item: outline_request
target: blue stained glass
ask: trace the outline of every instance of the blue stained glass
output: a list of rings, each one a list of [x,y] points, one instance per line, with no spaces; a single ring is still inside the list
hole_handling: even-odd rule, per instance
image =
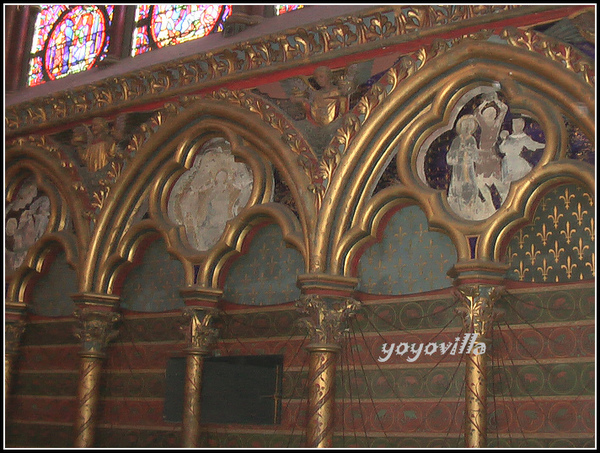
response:
[[[112,19],[114,6],[109,4],[104,7],[91,5],[87,6],[47,5],[41,5],[41,10],[36,19],[31,51],[28,84],[31,86],[88,69],[98,61],[104,58],[108,48],[109,39],[106,33]]]
[[[133,33],[133,43],[131,56],[139,55],[152,49],[173,45],[200,38],[216,31],[222,31],[224,21],[231,13],[231,5],[172,5],[163,4],[159,5],[138,5],[136,13],[136,27]]]
[[[275,9],[276,15],[279,15],[287,13],[293,11],[295,11],[304,7],[304,5],[275,5]]]

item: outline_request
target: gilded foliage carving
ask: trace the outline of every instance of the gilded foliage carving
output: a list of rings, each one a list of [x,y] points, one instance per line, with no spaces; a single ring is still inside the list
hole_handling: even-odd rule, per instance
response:
[[[413,33],[431,27],[458,22],[465,19],[506,11],[516,7],[503,5],[479,6],[460,5],[448,7],[424,6],[398,7],[380,7],[367,11],[360,15],[337,19],[333,23],[316,25],[311,28],[301,28],[281,34],[275,34],[242,43],[233,48],[208,52],[181,60],[117,77],[111,77],[93,85],[65,91],[60,94],[10,107],[6,111],[6,128],[10,132],[42,123],[60,121],[74,114],[88,113],[132,101],[142,96],[159,97],[167,92],[234,74],[263,68],[324,53],[345,49],[377,40]],[[91,100],[88,96],[91,92],[95,93]]]

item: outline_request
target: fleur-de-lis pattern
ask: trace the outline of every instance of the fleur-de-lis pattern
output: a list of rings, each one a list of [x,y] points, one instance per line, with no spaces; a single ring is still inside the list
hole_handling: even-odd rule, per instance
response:
[[[161,240],[157,240],[149,245],[145,251],[139,266],[135,267],[126,278],[123,288],[120,305],[129,310],[144,312],[161,312],[183,308],[185,304],[179,293],[185,283],[183,266],[179,261],[170,258],[166,249],[166,244]]]
[[[593,196],[580,186],[570,185],[560,187],[547,194],[537,208],[533,223],[520,230],[512,239],[507,250],[507,260],[511,266],[507,276],[511,280],[530,282],[546,282],[551,283],[589,280],[595,278],[594,227],[595,221]]]
[[[417,206],[410,206],[393,215],[384,232],[381,242],[372,245],[360,259],[358,273],[361,291],[377,294],[408,294],[450,287],[452,282],[446,274],[449,269],[456,261],[456,251],[450,239],[441,233],[427,231],[427,221],[422,211]]]
[[[248,305],[270,305],[279,304],[295,300],[300,296],[300,292],[296,285],[297,276],[304,272],[304,262],[301,254],[295,250],[285,246],[281,231],[277,225],[268,225],[260,230],[253,238],[247,254],[241,256],[232,266],[225,281],[223,298],[230,302]]]

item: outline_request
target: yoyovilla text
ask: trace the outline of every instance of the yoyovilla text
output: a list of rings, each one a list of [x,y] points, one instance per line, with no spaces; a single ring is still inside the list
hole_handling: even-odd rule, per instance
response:
[[[469,354],[480,355],[486,353],[486,344],[483,342],[476,343],[478,333],[465,333],[463,337],[456,337],[454,342],[444,342],[436,343],[432,342],[425,344],[410,343],[402,342],[397,345],[394,343],[390,344],[384,343],[381,348],[383,355],[377,359],[380,362],[385,362],[391,357],[393,353],[400,356],[406,356],[407,362],[414,362],[420,357],[422,353],[426,355],[432,355],[436,353],[454,355],[458,353],[460,355],[464,353]]]

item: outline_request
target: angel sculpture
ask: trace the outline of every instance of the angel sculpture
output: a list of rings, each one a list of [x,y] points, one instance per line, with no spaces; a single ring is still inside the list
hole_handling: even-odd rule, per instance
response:
[[[355,86],[354,80],[357,70],[357,65],[352,65],[347,70],[344,76],[339,80],[335,82],[333,72],[329,67],[323,66],[317,67],[312,75],[319,88],[314,88],[312,84],[306,78],[295,78],[292,82],[292,101],[301,105],[310,121],[319,126],[327,126],[344,114],[349,110],[350,99],[350,95]]]
[[[95,172],[104,168],[117,153],[118,142],[121,137],[122,121],[118,118],[112,128],[107,120],[103,118],[93,118],[91,126],[85,125],[77,126],[73,131],[71,142],[77,149],[78,155],[90,172]]]

